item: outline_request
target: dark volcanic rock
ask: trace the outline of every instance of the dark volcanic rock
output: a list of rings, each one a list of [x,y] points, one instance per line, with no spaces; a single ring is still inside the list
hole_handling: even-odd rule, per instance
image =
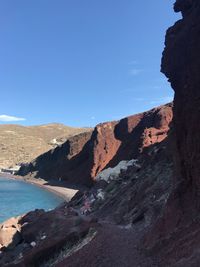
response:
[[[77,215],[75,215],[68,209],[66,205],[63,205],[63,207],[47,212],[36,210],[16,219],[12,219],[19,230],[18,234],[20,234],[20,242],[16,242],[16,231],[9,234],[10,241],[10,248],[5,250],[0,248],[0,266],[4,266],[13,267],[11,266],[24,267],[32,266],[39,267],[46,263],[46,266],[54,266],[47,263],[56,259],[61,255],[66,248],[75,245],[76,243],[87,235],[91,226],[95,226],[96,224],[82,218]],[[4,227],[9,226],[9,221],[5,222]],[[2,237],[1,232],[0,237]]]
[[[145,148],[162,141],[166,138],[169,127],[172,117],[172,104],[168,104],[143,113],[131,116],[118,121],[104,123],[97,125],[93,132],[81,134],[71,138],[61,146],[42,155],[28,165],[21,168],[18,174],[23,176],[26,175],[43,178],[48,180],[53,179],[61,179],[73,183],[90,186],[99,172],[108,167],[112,167],[116,165],[122,160],[129,160],[139,155]]]
[[[175,92],[174,107],[174,116],[173,123],[175,138],[175,147],[176,153],[175,157],[176,163],[176,183],[178,184],[180,196],[181,194],[185,198],[186,192],[190,193],[194,205],[199,206],[200,188],[200,143],[199,138],[200,106],[200,2],[197,0],[178,0],[175,4],[175,11],[181,11],[183,15],[183,19],[179,21],[171,28],[167,31],[166,42],[166,47],[163,54],[162,65],[162,72],[166,74]]]
[[[174,104],[173,115],[174,113],[173,122],[172,137],[173,141],[175,170],[174,173],[174,185],[173,191],[167,202],[164,214],[161,216],[153,230],[148,236],[146,240],[149,247],[153,247],[154,252],[159,250],[159,256],[160,260],[158,266],[179,266],[183,267],[194,266],[200,266],[200,255],[199,251],[200,231],[200,219],[199,215],[200,201],[200,147],[199,132],[200,110],[200,0],[177,0],[174,6],[176,12],[182,11],[183,18],[167,31],[166,40],[166,47],[163,53],[162,64],[162,72],[166,74],[175,92]]]
[[[65,143],[58,147],[43,154],[37,158],[29,164],[21,167],[18,174],[23,176],[27,175],[30,176],[39,177],[43,178],[47,180],[66,180],[70,182],[76,181],[78,183],[81,179],[81,175],[85,173],[84,162],[87,161],[88,156],[85,152],[85,147],[87,147],[92,133],[91,132],[87,132],[75,136],[68,139]],[[86,177],[84,181],[85,184],[89,184],[92,182]]]

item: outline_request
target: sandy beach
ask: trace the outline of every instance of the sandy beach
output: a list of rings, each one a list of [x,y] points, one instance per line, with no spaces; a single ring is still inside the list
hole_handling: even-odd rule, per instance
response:
[[[28,183],[33,184],[51,192],[61,197],[65,201],[69,202],[75,194],[79,191],[78,189],[74,189],[66,186],[62,183],[61,182],[59,186],[59,182],[55,185],[50,185],[49,182],[40,178],[25,177],[7,174],[8,173],[0,173],[0,177],[1,177],[23,181]]]

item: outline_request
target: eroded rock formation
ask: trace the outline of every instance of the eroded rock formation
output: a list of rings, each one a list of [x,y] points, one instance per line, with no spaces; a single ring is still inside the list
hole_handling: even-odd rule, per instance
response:
[[[26,175],[44,178],[48,180],[52,179],[63,180],[73,183],[85,185],[91,185],[98,173],[106,168],[115,166],[122,160],[130,160],[136,157],[146,148],[156,143],[163,141],[166,137],[172,117],[172,104],[168,104],[143,113],[131,116],[118,121],[103,123],[96,126],[92,134],[88,133],[81,134],[71,138],[65,143],[59,147],[44,154],[39,157],[27,166],[23,167],[19,172],[20,175]]]
[[[62,204],[64,205],[52,211],[46,212],[43,210],[35,210],[17,218],[13,218],[0,225],[1,229],[6,229],[4,235],[0,234],[0,242],[3,242],[0,251],[0,266],[6,266],[10,267],[14,266],[18,267],[37,266],[55,266],[54,262],[61,260],[64,255],[76,244],[86,237],[89,233],[90,228],[97,225],[90,220],[81,217],[74,211],[68,208],[66,204]],[[4,240],[2,240],[3,236]]]
[[[152,231],[148,236],[147,240],[148,246],[154,246],[154,252],[159,249],[159,256],[160,260],[158,266],[179,266],[183,267],[192,266],[199,266],[200,260],[199,248],[200,236],[199,219],[200,197],[200,144],[199,135],[200,107],[200,0],[177,0],[174,6],[175,11],[182,13],[183,18],[167,31],[165,46],[162,61],[162,71],[167,77],[173,88],[175,93],[173,115],[174,113],[173,122],[172,134],[174,161],[175,165],[173,179],[173,189],[167,202],[163,213]]]
[[[6,266],[10,267],[15,266],[22,267],[29,266],[46,267],[77,266],[95,267],[99,266],[103,267],[112,266],[120,267],[141,266],[145,267],[156,266],[152,255],[146,255],[141,249],[141,239],[144,233],[155,221],[165,206],[166,200],[171,188],[172,168],[172,160],[171,153],[168,148],[168,139],[155,144],[147,148],[145,152],[140,154],[137,160],[123,161],[116,167],[111,170],[114,176],[107,178],[101,176],[92,188],[83,193],[79,192],[69,203],[64,203],[61,207],[49,212],[38,210],[29,213],[16,220],[20,236],[19,242],[12,242],[12,247],[8,248],[4,242],[0,250],[0,266]],[[8,226],[12,228],[13,223],[3,223],[5,229]],[[10,232],[8,237],[15,237],[15,233]]]
[[[183,18],[167,31],[166,40],[166,47],[163,54],[162,63],[162,72],[166,74],[175,92],[174,105],[174,112],[173,127],[176,153],[175,157],[176,165],[175,183],[179,189],[179,194],[181,198],[185,199],[188,193],[193,200],[192,204],[199,208],[200,200],[200,145],[199,136],[200,108],[200,2],[197,0],[177,0],[174,6],[176,12],[182,11]]]

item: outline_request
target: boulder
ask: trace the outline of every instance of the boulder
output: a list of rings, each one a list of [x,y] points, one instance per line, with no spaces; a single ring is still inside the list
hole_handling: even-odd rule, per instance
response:
[[[3,251],[0,257],[0,266],[14,266],[18,267],[31,266],[40,266],[41,263],[51,261],[61,253],[66,246],[72,246],[87,235],[90,228],[96,224],[96,220],[85,220],[81,217],[76,215],[70,214],[70,209],[67,215],[65,213],[68,209],[58,208],[49,212],[34,211],[23,216],[18,221],[20,232],[18,232],[16,228],[5,228],[6,231],[1,229],[5,234],[1,234],[1,243],[3,240],[3,245],[9,244],[9,250]]]
[[[19,244],[22,238],[20,232],[20,226],[18,223],[20,217],[16,217],[18,218],[12,218],[0,225],[0,243],[1,247],[12,248],[13,248]]]

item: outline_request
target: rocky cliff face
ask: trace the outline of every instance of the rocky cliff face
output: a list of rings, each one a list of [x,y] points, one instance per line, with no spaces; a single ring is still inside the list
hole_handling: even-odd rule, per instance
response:
[[[199,0],[177,0],[174,6],[176,12],[182,11],[183,18],[167,31],[166,40],[166,47],[163,54],[162,63],[162,72],[166,74],[175,92],[174,107],[174,119],[173,121],[175,138],[175,153],[176,169],[175,182],[178,188],[180,197],[185,199],[188,193],[193,200],[193,204],[199,208],[200,200],[200,148],[199,133],[200,111],[200,4]]]
[[[88,133],[82,134],[71,138],[64,144],[42,155],[28,165],[21,168],[18,175],[31,175],[35,177],[40,177],[48,180],[52,179],[63,180],[73,183],[87,185],[91,185],[97,174],[105,168],[115,166],[122,160],[129,160],[137,157],[145,148],[162,141],[166,138],[169,128],[169,124],[172,118],[172,104],[167,104],[167,105],[156,108],[146,112],[125,118],[119,121],[104,123],[97,125],[92,134]]]
[[[71,182],[76,178],[77,184],[80,179],[81,175],[85,173],[84,167],[84,163],[87,158],[89,156],[85,154],[85,150],[87,150],[88,142],[90,140],[92,132],[87,132],[75,136],[68,139],[65,143],[58,147],[43,154],[27,165],[22,166],[18,174],[23,176],[27,175],[33,177],[40,177],[49,180],[57,180],[61,181],[66,180]],[[91,182],[87,178],[84,182],[87,184]]]
[[[164,211],[153,230],[148,237],[148,245],[152,246],[156,243],[154,253],[159,247],[160,266],[199,266],[200,258],[199,250],[200,232],[199,225],[200,221],[199,217],[200,199],[200,146],[199,135],[200,107],[200,0],[177,0],[174,6],[174,11],[182,13],[183,18],[174,24],[174,26],[168,29],[165,42],[166,46],[163,53],[162,64],[162,72],[166,75],[170,82],[175,93],[173,115],[174,113],[173,122],[172,135],[175,165],[173,179],[173,190],[166,204]]]
[[[152,145],[145,149],[144,153],[140,154],[137,160],[125,161],[121,162],[115,167],[110,169],[107,177],[101,175],[109,169],[107,169],[100,174],[94,186],[84,193],[80,192],[69,203],[65,203],[53,211],[45,212],[42,210],[37,210],[18,218],[9,220],[0,225],[0,266],[6,266],[10,267],[15,266],[22,267],[29,266],[48,267],[77,266],[95,267],[99,266],[103,267],[112,266],[120,267],[141,266],[145,267],[154,266],[169,266],[167,265],[156,265],[151,254],[146,256],[145,250],[141,250],[141,243],[144,233],[156,220],[165,206],[166,200],[171,189],[172,173],[173,166],[172,161],[171,152],[168,148],[168,137],[163,141]]]

